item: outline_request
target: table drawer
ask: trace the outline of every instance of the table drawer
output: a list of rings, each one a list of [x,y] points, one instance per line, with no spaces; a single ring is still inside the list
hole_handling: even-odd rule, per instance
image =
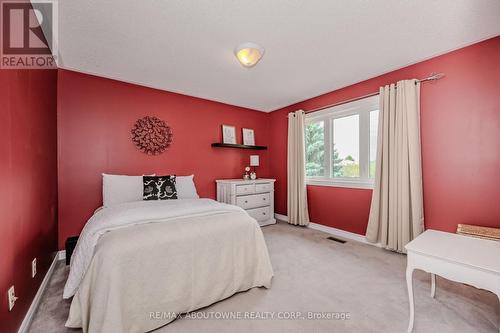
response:
[[[270,217],[270,207],[268,206],[269,207],[264,207],[260,208],[252,209],[247,210],[247,212],[251,217],[255,219],[259,222],[268,220]]]
[[[255,193],[255,184],[250,184],[246,185],[237,185],[236,188],[236,195],[240,195],[251,194]]]
[[[259,184],[255,184],[255,191],[256,193],[269,192],[273,190],[273,184],[271,183],[263,183]]]
[[[237,197],[236,199],[236,205],[245,209],[260,207],[265,206],[270,204],[270,195],[269,193],[265,193],[263,194],[259,194]]]

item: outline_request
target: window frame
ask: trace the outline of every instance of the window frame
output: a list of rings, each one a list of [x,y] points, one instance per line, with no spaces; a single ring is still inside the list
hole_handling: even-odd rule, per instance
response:
[[[325,149],[324,158],[325,162],[324,169],[325,174],[322,176],[306,176],[306,185],[341,187],[369,189],[373,189],[374,185],[374,178],[369,178],[370,158],[370,112],[379,110],[379,118],[380,120],[379,99],[379,94],[376,95],[324,109],[313,113],[306,114],[305,125],[316,122],[324,121],[324,145]],[[331,174],[332,166],[331,155],[334,136],[334,120],[358,114],[359,118],[359,155],[360,177],[333,177]]]

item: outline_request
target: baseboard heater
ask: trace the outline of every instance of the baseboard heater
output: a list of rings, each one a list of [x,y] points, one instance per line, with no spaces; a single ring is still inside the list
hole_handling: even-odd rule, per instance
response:
[[[340,243],[344,244],[345,242],[346,244],[346,241],[341,239],[330,236],[326,238],[329,240],[330,240]]]

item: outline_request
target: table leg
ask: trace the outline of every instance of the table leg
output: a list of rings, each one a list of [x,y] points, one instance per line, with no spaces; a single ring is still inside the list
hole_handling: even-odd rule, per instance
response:
[[[409,323],[407,331],[409,333],[411,333],[413,329],[414,321],[414,302],[413,285],[413,281],[412,277],[413,271],[413,267],[407,267],[406,272],[406,278],[408,291],[409,299],[409,310],[410,314]]]
[[[435,274],[431,273],[431,297],[433,298],[435,297],[436,285],[436,279]]]

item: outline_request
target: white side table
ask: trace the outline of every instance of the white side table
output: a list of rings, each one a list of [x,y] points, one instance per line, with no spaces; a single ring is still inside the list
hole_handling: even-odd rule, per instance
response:
[[[431,297],[434,297],[436,288],[435,275],[454,281],[471,285],[475,287],[488,290],[496,294],[500,301],[500,242],[476,238],[433,230],[428,230],[406,245],[407,254],[407,262],[406,277],[409,297],[410,315],[408,333],[413,332],[414,318],[413,271],[419,269],[431,273]]]

